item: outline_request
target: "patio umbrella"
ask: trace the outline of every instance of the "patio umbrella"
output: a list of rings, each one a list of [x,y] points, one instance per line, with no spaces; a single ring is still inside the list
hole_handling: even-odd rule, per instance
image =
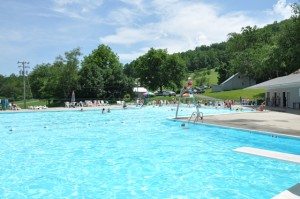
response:
[[[72,91],[71,102],[75,102],[75,93],[76,92]]]

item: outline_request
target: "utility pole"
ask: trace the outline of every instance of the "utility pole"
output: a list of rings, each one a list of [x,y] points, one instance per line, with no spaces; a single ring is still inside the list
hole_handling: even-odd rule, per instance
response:
[[[26,61],[18,61],[18,64],[22,64],[18,66],[20,69],[20,75],[23,75],[23,97],[24,109],[26,109],[26,81],[25,77],[27,73],[28,75],[28,70],[25,70],[30,67],[26,65],[30,63]]]

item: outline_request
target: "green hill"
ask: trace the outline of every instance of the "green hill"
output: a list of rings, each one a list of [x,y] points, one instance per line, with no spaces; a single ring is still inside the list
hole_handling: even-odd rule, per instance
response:
[[[212,85],[217,84],[218,80],[218,72],[215,71],[215,69],[200,69],[202,70],[194,71],[194,72],[189,74],[189,76],[193,79],[194,83],[195,88],[196,87],[204,85]]]
[[[300,67],[300,36],[299,32],[300,22],[300,5],[298,4],[294,8],[294,15],[289,19],[267,25],[261,28],[247,26],[242,28],[240,33],[229,33],[227,41],[219,43],[212,44],[208,46],[204,45],[197,47],[193,50],[186,51],[179,54],[186,63],[187,68],[190,73],[199,73],[198,71],[215,68],[219,75],[219,83],[224,81],[235,73],[239,72],[253,78],[258,83],[294,72]]]
[[[219,75],[217,71],[214,70],[216,69],[212,69],[211,68],[210,73],[208,76],[209,81],[209,85],[213,85],[218,84],[218,77]]]

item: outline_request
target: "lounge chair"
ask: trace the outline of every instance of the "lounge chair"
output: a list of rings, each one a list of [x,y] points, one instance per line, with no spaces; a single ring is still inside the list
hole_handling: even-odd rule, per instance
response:
[[[65,108],[70,108],[70,103],[69,102],[65,102]]]
[[[107,100],[105,103],[104,100],[101,100],[100,103],[102,106],[107,106],[108,104]]]

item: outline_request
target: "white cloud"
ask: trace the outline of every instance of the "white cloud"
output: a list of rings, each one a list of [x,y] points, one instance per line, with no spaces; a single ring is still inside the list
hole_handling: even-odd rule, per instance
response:
[[[287,0],[278,0],[278,1],[273,7],[272,14],[277,15],[279,15],[285,19],[290,18],[292,14],[292,9],[291,4],[289,4],[285,1]]]
[[[126,63],[131,61],[141,56],[147,52],[151,47],[145,47],[141,48],[137,50],[127,53],[120,53],[118,54],[121,60]]]
[[[240,31],[241,27],[248,25],[254,25],[255,21],[246,16],[242,13],[236,13],[228,15],[219,15],[217,7],[197,2],[185,2],[174,0],[163,1],[161,0],[157,0],[152,3],[152,9],[158,19],[156,22],[147,23],[142,26],[132,26],[119,28],[114,34],[101,38],[100,40],[105,43],[112,44],[123,44],[130,45],[142,42],[148,42],[158,48],[167,48],[171,53],[194,48],[197,46],[205,44],[209,44],[226,40],[227,34],[233,32]]]
[[[53,9],[54,11],[65,15],[71,18],[80,19],[93,19],[91,18],[96,16],[94,14],[92,17],[90,16],[93,10],[97,9],[99,7],[103,4],[103,0],[54,0],[54,5]]]
[[[107,20],[107,24],[113,25],[111,24],[125,26],[134,22],[135,17],[136,17],[139,15],[131,9],[125,8],[122,8],[114,10],[112,12],[111,11]]]
[[[119,0],[124,3],[132,6],[139,9],[140,10],[144,10],[144,1],[142,0]]]
[[[107,44],[122,44],[129,45],[145,41],[154,40],[159,37],[159,33],[150,28],[151,26],[152,25],[148,25],[143,28],[124,28],[120,28],[116,30],[116,34],[103,37],[100,38],[100,41]]]

